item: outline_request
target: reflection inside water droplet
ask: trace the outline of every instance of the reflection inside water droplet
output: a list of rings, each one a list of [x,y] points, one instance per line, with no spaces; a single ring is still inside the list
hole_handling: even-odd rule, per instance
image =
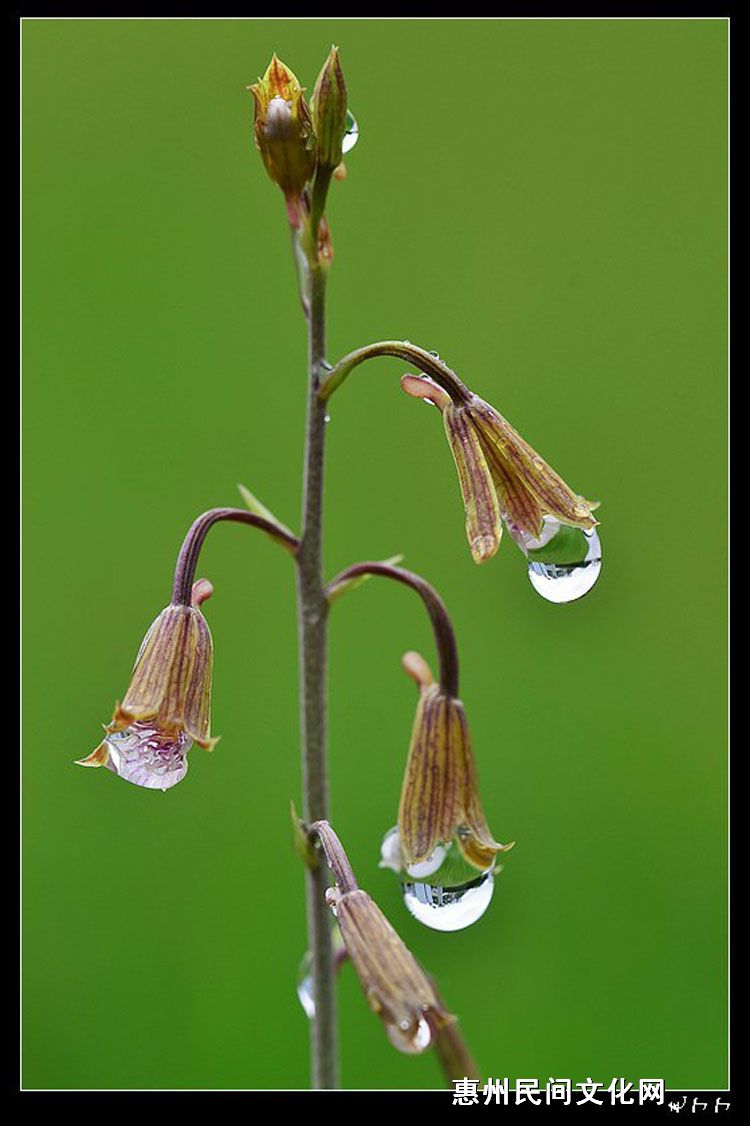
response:
[[[351,112],[347,111],[346,123],[344,135],[342,141],[342,155],[347,153],[356,145],[359,135],[359,130],[357,122]]]
[[[419,882],[403,884],[405,906],[414,917],[432,929],[447,932],[461,930],[473,924],[484,914],[492,898],[494,887],[493,870],[488,870],[467,883],[451,887],[444,887],[433,883]]]
[[[432,929],[447,932],[464,929],[478,920],[486,910],[494,893],[494,868],[480,872],[466,861],[456,842],[438,846],[430,859],[404,869],[397,831],[394,827],[385,836],[381,849],[381,867],[389,867],[400,876],[405,906],[415,918]]]
[[[573,601],[586,595],[596,583],[601,570],[601,543],[596,529],[588,531],[563,525],[550,517],[545,517],[542,535],[536,540],[529,537],[512,533],[528,557],[528,573],[531,584],[542,597],[551,602],[561,604]]]

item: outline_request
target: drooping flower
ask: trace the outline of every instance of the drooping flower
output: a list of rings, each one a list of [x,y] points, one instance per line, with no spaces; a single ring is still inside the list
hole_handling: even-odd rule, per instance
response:
[[[365,891],[358,889],[331,898],[348,956],[354,967],[370,1007],[382,1020],[388,1037],[394,1047],[405,1053],[419,1054],[434,1044],[441,1029],[455,1020],[442,1006],[429,979],[379,908]]]
[[[575,493],[547,463],[493,407],[472,393],[457,402],[428,376],[404,375],[401,386],[410,395],[430,401],[441,410],[447,437],[457,470],[464,503],[467,536],[474,561],[481,563],[492,557],[500,545],[503,522],[525,551],[541,542],[547,521],[589,532],[598,524],[591,513],[598,505]]]
[[[455,841],[466,862],[482,872],[493,865],[497,854],[514,847],[498,843],[490,832],[479,795],[477,774],[468,725],[463,704],[434,679],[427,663],[418,653],[406,653],[403,662],[404,670],[418,683],[419,695],[398,812],[398,830],[399,866],[412,870],[432,860],[438,849]],[[388,866],[395,865],[383,857]]]
[[[294,74],[274,55],[264,76],[248,88],[253,95],[255,104],[254,137],[269,176],[281,189],[285,196],[288,218],[293,227],[298,228],[302,220],[302,194],[316,167],[315,141],[309,109],[303,95],[303,89]]]
[[[111,722],[105,727],[106,737],[88,758],[78,760],[80,765],[95,767],[105,766],[126,780],[149,789],[167,790],[184,778],[188,770],[187,755],[193,742],[207,750],[212,750],[217,740],[210,735],[210,710],[212,659],[212,640],[208,626],[199,606],[212,593],[208,580],[198,580],[193,586],[192,605],[171,604],[163,610],[150,627],[140,647],[128,688],[122,701],[116,704]]]

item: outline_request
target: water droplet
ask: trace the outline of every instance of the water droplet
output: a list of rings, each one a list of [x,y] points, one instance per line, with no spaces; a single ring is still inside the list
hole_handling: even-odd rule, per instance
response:
[[[326,360],[319,360],[319,366],[321,369],[329,372],[333,370],[333,365]]]
[[[601,544],[596,529],[589,531],[559,525],[557,521],[545,517],[545,528],[539,541],[526,540],[529,580],[536,591],[548,601],[559,604],[571,602],[586,595],[596,583],[601,570]]]
[[[485,912],[492,898],[494,887],[493,867],[481,873],[466,861],[456,842],[438,846],[432,856],[419,864],[404,869],[398,838],[398,830],[394,827],[385,836],[381,849],[381,867],[388,867],[400,874],[405,906],[413,916],[432,929],[449,932],[464,929],[478,920]]]
[[[403,866],[399,840],[398,828],[394,827],[385,834],[381,847],[381,859],[379,863],[379,867],[384,868],[389,868],[398,874],[401,873]]]
[[[337,917],[337,906],[339,895],[340,894],[336,886],[330,886],[326,888],[325,895],[325,902],[331,911],[333,916]]]
[[[297,996],[304,1011],[309,1019],[313,1019],[315,1015],[315,1002],[313,994],[312,963],[311,953],[307,950],[300,963],[297,976]]]
[[[349,110],[347,111],[345,131],[342,141],[342,154],[346,154],[356,145],[359,135],[359,127],[354,117]]]
[[[313,1019],[315,1015],[315,1003],[313,985],[312,956],[310,951],[306,951],[301,960],[298,968],[296,989],[298,998],[303,1009],[309,1019]],[[337,974],[346,960],[347,956],[342,937],[338,926],[334,924],[332,931],[332,939],[334,968]]]
[[[325,414],[324,419],[324,423],[328,424],[331,420],[331,416],[329,414]]]
[[[400,1026],[388,1024],[386,1029],[388,1037],[395,1048],[409,1054],[417,1054],[425,1050],[431,1044],[433,1037],[432,1030],[426,1018],[420,1018],[415,1031],[410,1033],[410,1025],[408,1021],[402,1022]]]
[[[447,932],[461,930],[473,924],[484,914],[492,898],[494,887],[493,873],[491,869],[464,884],[448,887],[431,882],[404,883],[404,902],[412,915],[431,929]]]

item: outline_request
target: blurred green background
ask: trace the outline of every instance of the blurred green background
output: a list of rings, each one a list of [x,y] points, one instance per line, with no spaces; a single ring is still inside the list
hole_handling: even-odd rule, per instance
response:
[[[661,1078],[675,1088],[726,1084],[726,178],[726,23],[718,20],[633,21],[117,20],[23,22],[25,473],[25,653],[23,1081],[28,1088],[304,1087],[308,1080],[307,1024],[294,992],[304,942],[303,876],[290,845],[288,801],[299,796],[294,585],[289,559],[260,537],[226,524],[211,534],[200,568],[217,587],[207,612],[216,645],[214,729],[223,739],[212,758],[195,749],[187,781],[164,796],[71,764],[93,748],[127,677],[144,630],[169,598],[173,559],[191,518],[209,506],[237,503],[236,482],[246,482],[285,522],[297,523],[303,429],[305,343],[280,192],[270,182],[250,141],[252,83],[275,49],[310,89],[331,42],[339,44],[361,139],[328,208],[337,252],[330,287],[330,359],[373,339],[402,336],[440,352],[474,389],[495,404],[579,491],[602,499],[603,577],[587,600],[561,608],[541,601],[526,579],[523,558],[508,538],[493,562],[477,569],[467,553],[457,482],[438,419],[398,390],[403,365],[384,359],[359,370],[333,402],[327,480],[326,569],[399,551],[439,587],[455,619],[485,806],[496,835],[518,840],[487,913],[473,929],[446,935],[425,930],[405,912],[393,873],[377,869],[381,836],[394,820],[416,695],[398,666],[405,648],[434,652],[419,600],[378,580],[336,605],[331,628],[330,758],[333,819],[361,880],[440,984],[486,1075]],[[349,1087],[430,1087],[442,1084],[434,1059],[395,1053],[347,969],[340,988],[343,1083]]]

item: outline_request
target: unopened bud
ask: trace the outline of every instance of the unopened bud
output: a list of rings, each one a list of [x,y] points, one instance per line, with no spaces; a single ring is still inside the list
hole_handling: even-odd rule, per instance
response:
[[[342,158],[342,146],[347,120],[347,91],[339,60],[338,49],[333,47],[319,75],[315,86],[311,104],[313,125],[317,143],[317,157],[319,165],[335,170],[340,166]]]
[[[301,208],[303,191],[315,170],[315,142],[309,110],[303,96],[303,90],[294,74],[274,55],[262,79],[249,88],[255,98],[255,113],[254,136],[269,176],[281,189],[285,196],[289,221],[295,228],[302,222]]]

